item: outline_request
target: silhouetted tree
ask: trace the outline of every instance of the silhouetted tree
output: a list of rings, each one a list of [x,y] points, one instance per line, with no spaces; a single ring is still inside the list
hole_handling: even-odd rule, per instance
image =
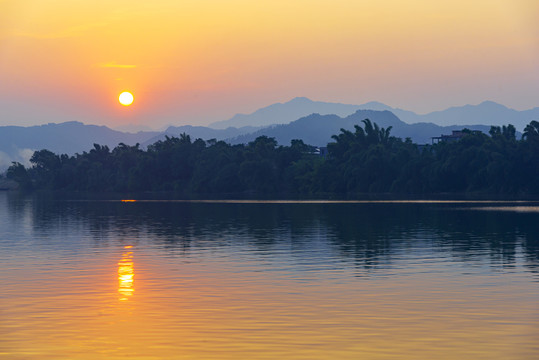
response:
[[[539,121],[533,121],[526,127],[522,139],[517,140],[515,126],[490,127],[489,135],[464,129],[465,136],[457,142],[442,142],[420,148],[409,139],[403,140],[391,136],[391,126],[385,129],[366,119],[352,131],[341,129],[339,134],[333,135],[326,158],[315,155],[315,148],[298,139],[292,140],[290,146],[279,146],[274,138],[262,136],[246,145],[233,145],[213,139],[206,142],[200,139],[193,140],[186,134],[158,141],[142,150],[139,145],[131,146],[122,143],[113,149],[97,144],[88,152],[72,156],[55,154],[47,150],[36,151],[31,158],[31,165],[28,169],[19,163],[12,163],[6,175],[20,184],[22,188],[53,189],[85,191],[175,191],[181,194],[254,194],[270,196],[335,194],[348,196],[363,193],[452,193],[475,192],[521,195],[539,194]]]

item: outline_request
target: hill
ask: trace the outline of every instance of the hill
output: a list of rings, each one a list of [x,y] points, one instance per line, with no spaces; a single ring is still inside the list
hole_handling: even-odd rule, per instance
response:
[[[450,133],[463,127],[488,132],[490,125],[502,125],[513,124],[520,132],[531,120],[539,119],[539,107],[521,112],[490,101],[475,105],[467,105],[421,115],[405,110],[391,107],[380,102],[371,102],[360,105],[354,105],[313,101],[306,98],[295,98],[288,102],[274,104],[256,111],[249,115],[237,115],[229,120],[215,123],[210,127],[185,125],[177,127],[171,126],[164,132],[143,131],[136,133],[128,133],[111,129],[105,126],[87,125],[80,122],[69,122],[28,127],[14,126],[0,126],[0,171],[5,170],[14,160],[26,164],[34,150],[47,149],[60,154],[65,153],[70,155],[87,151],[96,143],[112,148],[121,143],[132,145],[139,143],[144,147],[168,136],[178,136],[183,132],[194,138],[225,140],[234,143],[247,143],[262,135],[273,137],[281,144],[289,144],[291,139],[301,139],[310,145],[325,146],[331,139],[331,135],[338,134],[341,128],[352,130],[354,124],[360,124],[363,119],[368,118],[382,127],[393,126],[392,135],[403,139],[408,137],[418,144],[430,143],[432,137]]]
[[[238,114],[230,119],[213,123],[208,126],[217,129],[223,129],[229,127],[236,127],[253,126],[257,127],[278,124],[286,124],[313,113],[326,114],[334,114],[340,116],[346,116],[361,108],[356,105],[314,101],[304,97],[297,97],[285,103],[276,103],[260,109],[250,114]]]
[[[164,132],[153,137],[142,143],[142,147],[146,147],[160,140],[165,140],[166,136],[173,137],[178,137],[179,135],[184,133],[190,136],[193,140],[199,138],[206,140],[212,139],[223,140],[236,137],[257,131],[259,127],[246,126],[239,128],[230,127],[225,129],[214,129],[209,127],[185,125],[177,127],[173,126],[168,127]]]
[[[402,120],[410,123],[421,122],[428,122],[440,125],[454,124],[454,125],[477,124],[484,124],[500,126],[510,124],[514,125],[518,131],[522,131],[527,124],[534,120],[539,119],[539,107],[528,110],[522,111],[511,109],[503,105],[490,101],[486,101],[476,105],[466,105],[458,107],[452,107],[442,111],[437,111],[422,115],[412,116],[408,114],[401,114],[397,111],[396,113]]]
[[[515,110],[491,101],[486,101],[476,105],[467,105],[449,108],[444,110],[421,114],[399,108],[395,108],[379,102],[370,102],[359,105],[355,105],[314,101],[304,97],[298,97],[284,103],[276,103],[258,110],[250,114],[238,114],[228,120],[213,123],[208,126],[217,129],[223,129],[227,127],[233,127],[252,126],[256,127],[280,124],[286,124],[314,113],[325,115],[333,114],[342,117],[348,116],[358,110],[365,110],[390,111],[407,124],[425,123],[431,123],[442,126],[457,125],[495,125],[499,126],[511,123],[520,131],[532,120],[539,120],[539,107],[523,111]]]
[[[87,125],[80,122],[66,122],[57,124],[52,123],[44,125],[26,127],[16,126],[6,126],[0,127],[0,171],[8,167],[14,161],[25,163],[35,150],[47,149],[60,154],[70,154],[81,153],[92,148],[94,143],[108,146],[112,148],[121,143],[132,145],[143,142],[157,135],[157,132],[141,132],[134,134],[113,130],[105,126]]]
[[[251,142],[259,136],[273,137],[282,145],[288,145],[292,139],[301,139],[308,144],[318,146],[324,146],[331,141],[331,136],[340,133],[340,129],[353,130],[356,124],[362,125],[361,121],[367,118],[385,128],[392,125],[391,135],[405,139],[407,137],[411,138],[413,142],[420,144],[426,144],[431,143],[431,138],[443,134],[450,134],[454,130],[458,130],[464,127],[474,130],[478,130],[488,133],[490,126],[478,125],[472,125],[462,126],[456,125],[443,127],[435,124],[427,123],[408,124],[402,121],[390,111],[358,110],[355,113],[344,118],[334,115],[328,115],[312,114],[294,121],[289,124],[277,125],[270,127],[264,128],[253,133],[240,136],[227,140],[234,144]]]

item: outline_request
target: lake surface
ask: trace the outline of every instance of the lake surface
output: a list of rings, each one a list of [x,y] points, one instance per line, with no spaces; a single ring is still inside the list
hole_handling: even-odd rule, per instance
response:
[[[539,359],[539,204],[493,202],[369,202],[343,203],[245,202],[87,201],[30,197],[0,191],[0,359],[505,359]]]

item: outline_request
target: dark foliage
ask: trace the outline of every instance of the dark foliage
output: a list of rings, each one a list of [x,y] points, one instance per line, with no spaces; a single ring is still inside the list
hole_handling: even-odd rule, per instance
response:
[[[32,166],[28,169],[16,162],[8,169],[7,176],[17,181],[24,188],[84,191],[172,191],[186,195],[209,194],[237,194],[296,195],[308,196],[323,194],[352,195],[362,193],[398,193],[402,194],[463,193],[467,192],[515,195],[539,195],[539,122],[533,121],[526,127],[522,139],[517,141],[515,128],[511,125],[491,128],[490,135],[470,131],[460,140],[419,147],[408,139],[403,140],[390,135],[391,127],[384,129],[366,118],[362,126],[356,125],[354,132],[342,129],[328,146],[328,156],[324,158],[315,154],[315,148],[305,144],[300,140],[292,140],[291,146],[279,146],[274,138],[262,136],[246,145],[231,145],[222,141],[197,139],[193,141],[188,135],[182,134],[179,138],[168,137],[149,146],[145,152],[138,145],[130,146],[121,143],[111,151],[108,147],[95,144],[92,150],[73,156],[57,155],[47,150],[36,151],[31,159]]]

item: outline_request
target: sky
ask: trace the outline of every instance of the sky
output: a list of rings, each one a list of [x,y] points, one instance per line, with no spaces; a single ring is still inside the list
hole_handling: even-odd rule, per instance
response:
[[[303,96],[313,100],[357,104],[373,101],[421,113],[490,100],[521,110],[539,106],[539,1],[535,0],[258,0],[143,0],[0,0],[0,125],[32,125],[53,122],[76,121],[113,127],[133,124],[157,128],[167,125],[204,125],[229,118],[237,113],[250,113],[261,107]],[[118,94],[126,89],[134,94],[135,102],[129,108],[118,104]]]

